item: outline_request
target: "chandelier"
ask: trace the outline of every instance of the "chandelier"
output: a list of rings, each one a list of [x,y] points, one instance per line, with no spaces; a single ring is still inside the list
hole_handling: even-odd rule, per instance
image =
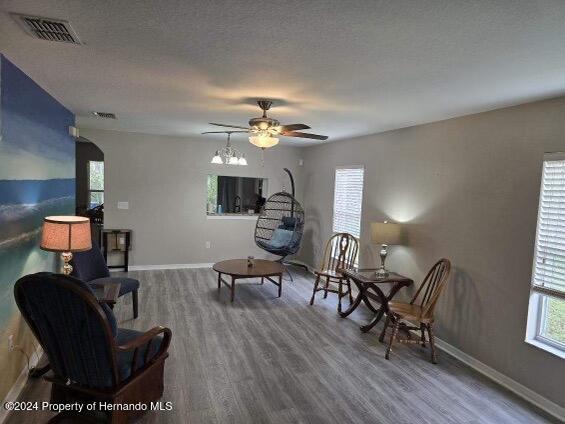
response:
[[[230,140],[232,132],[226,130],[227,136],[227,143],[225,147],[216,151],[211,161],[212,164],[217,164],[240,165],[244,166],[248,165],[245,157],[243,153],[242,153],[231,145]]]

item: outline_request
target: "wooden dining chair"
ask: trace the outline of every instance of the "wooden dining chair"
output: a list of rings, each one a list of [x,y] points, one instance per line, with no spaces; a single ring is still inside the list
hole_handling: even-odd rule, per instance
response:
[[[341,299],[347,295],[352,303],[352,298],[351,285],[348,279],[343,276],[338,270],[341,269],[349,269],[353,267],[357,258],[358,248],[358,241],[353,235],[346,233],[337,233],[330,238],[326,244],[322,261],[319,270],[314,271],[316,278],[312,296],[310,301],[310,305],[314,304],[316,292],[323,291],[325,300],[330,292],[338,294],[338,312],[341,312]],[[320,281],[324,278],[323,287],[319,287]],[[347,291],[343,292],[343,285],[346,285]],[[337,284],[337,289],[332,287],[331,284]]]
[[[425,332],[427,331],[430,345],[432,363],[437,364],[434,337],[432,327],[434,320],[434,308],[449,278],[451,266],[449,259],[443,258],[434,264],[428,273],[412,299],[409,303],[395,302],[389,302],[387,313],[383,329],[379,339],[383,343],[388,326],[392,323],[392,331],[385,355],[385,359],[389,359],[393,343],[398,333],[399,329],[405,331],[407,335],[407,339],[399,339],[398,342],[409,343],[420,343],[424,348],[426,344]],[[420,335],[419,340],[412,339],[410,330],[420,330]],[[400,321],[404,320],[416,325],[409,325]]]

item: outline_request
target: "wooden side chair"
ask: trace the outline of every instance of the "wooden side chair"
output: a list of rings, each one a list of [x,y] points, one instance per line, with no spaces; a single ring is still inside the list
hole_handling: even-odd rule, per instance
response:
[[[425,332],[427,331],[431,350],[431,359],[432,363],[437,364],[437,359],[435,349],[434,336],[432,328],[434,320],[434,308],[449,278],[451,266],[449,259],[443,258],[434,264],[428,273],[412,299],[409,303],[393,302],[389,302],[385,323],[379,339],[383,343],[388,326],[392,323],[393,328],[384,358],[389,359],[393,343],[400,328],[408,334],[408,339],[397,340],[400,342],[409,343],[420,343],[424,348],[426,344]],[[420,330],[420,340],[415,340],[411,338],[410,330]],[[418,325],[409,325],[400,321],[405,320]]]
[[[329,292],[338,294],[338,312],[341,312],[341,298],[348,296],[351,303],[353,301],[351,289],[351,285],[348,279],[338,272],[338,269],[349,269],[353,267],[357,257],[358,249],[358,241],[353,235],[346,233],[337,233],[330,238],[326,244],[320,269],[315,271],[316,279],[310,303],[310,306],[314,304],[316,292],[320,291],[324,291],[324,299],[327,298]],[[323,287],[318,287],[322,278],[326,280]],[[337,284],[337,289],[330,286],[330,284]],[[347,291],[343,291],[344,283],[347,287]]]

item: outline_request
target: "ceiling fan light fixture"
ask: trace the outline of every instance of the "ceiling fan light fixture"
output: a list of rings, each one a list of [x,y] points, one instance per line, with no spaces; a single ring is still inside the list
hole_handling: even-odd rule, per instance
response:
[[[254,145],[260,148],[269,148],[274,146],[278,144],[279,143],[279,139],[274,137],[262,135],[258,135],[256,136],[250,136],[249,138],[249,142]]]
[[[262,149],[269,148],[277,145],[279,141],[278,136],[301,138],[317,140],[323,141],[329,138],[322,135],[302,132],[299,130],[310,129],[311,127],[305,124],[300,123],[281,125],[280,121],[268,116],[267,111],[272,106],[272,101],[266,100],[258,100],[257,103],[263,112],[262,116],[253,118],[248,121],[248,126],[244,126],[211,122],[210,125],[218,126],[233,129],[229,131],[223,131],[229,134],[234,133],[248,133],[250,143]],[[222,151],[220,154],[225,163],[229,162],[224,157]],[[209,131],[202,134],[215,133],[220,131]]]

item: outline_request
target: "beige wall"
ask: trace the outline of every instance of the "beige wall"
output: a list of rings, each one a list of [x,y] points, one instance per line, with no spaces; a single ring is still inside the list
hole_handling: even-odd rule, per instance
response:
[[[298,164],[303,150],[291,147],[279,146],[265,152],[265,164],[261,166],[261,151],[246,141],[244,137],[234,137],[234,145],[245,153],[250,166],[244,167],[209,164],[214,151],[225,145],[225,139],[217,137],[202,139],[190,139],[132,133],[81,129],[81,135],[96,143],[104,152],[106,189],[105,196],[105,228],[132,228],[133,235],[132,265],[153,265],[211,263],[222,259],[247,256],[266,257],[266,253],[256,248],[253,237],[255,220],[206,220],[206,178],[208,174],[232,175],[267,178],[269,195],[280,190],[284,184],[289,192],[290,186],[283,167],[289,168],[299,183],[302,179],[302,169]],[[129,201],[129,210],[117,210],[117,201]],[[206,240],[211,242],[211,249],[205,249]],[[296,197],[301,198],[300,189]]]
[[[307,226],[301,257],[307,263],[317,263],[323,242],[330,234],[332,225],[333,183],[335,167],[339,165],[362,165],[366,166],[362,228],[362,264],[374,265],[376,251],[368,241],[369,222],[387,219],[405,223],[408,246],[391,248],[388,267],[404,273],[419,281],[435,260],[441,257],[450,258],[454,266],[453,278],[439,306],[437,332],[440,338],[560,405],[565,407],[565,391],[562,378],[565,374],[565,361],[524,342],[543,152],[565,151],[565,98],[560,98],[324,145],[305,149],[304,184]]]

